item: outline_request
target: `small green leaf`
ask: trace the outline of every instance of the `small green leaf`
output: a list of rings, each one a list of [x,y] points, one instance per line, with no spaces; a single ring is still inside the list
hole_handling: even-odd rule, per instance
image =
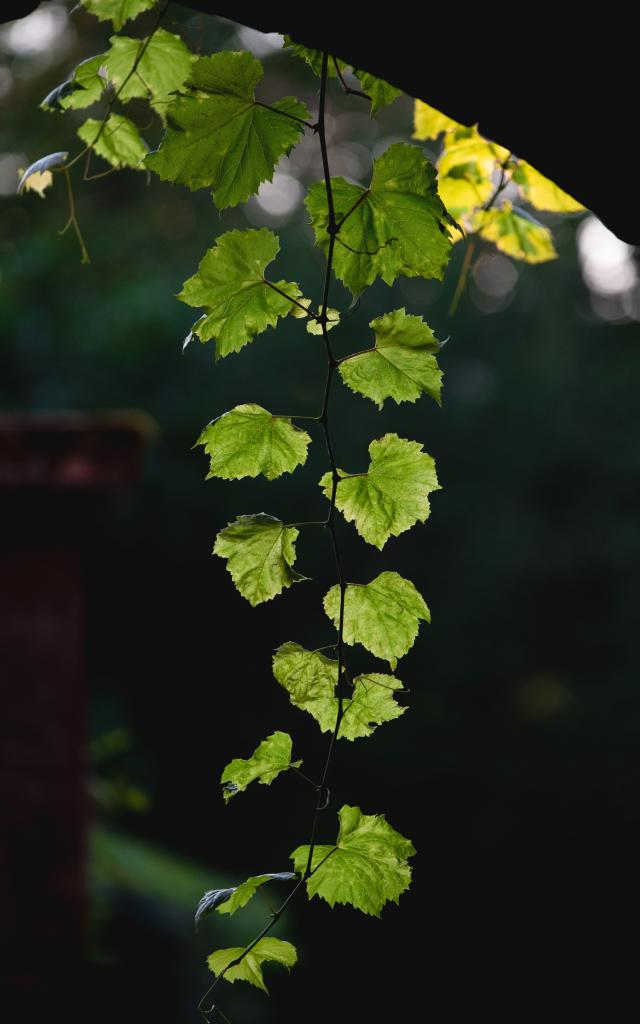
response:
[[[345,597],[344,624],[344,639],[347,644],[359,643],[376,656],[388,661],[393,669],[397,665],[397,660],[408,652],[417,637],[420,620],[430,622],[430,612],[424,600],[412,583],[396,573],[387,571],[382,573],[367,585],[348,584]],[[335,584],[324,598],[324,609],[337,628],[339,624],[340,600],[340,588]]]
[[[281,99],[268,108],[255,100],[254,91],[263,73],[262,64],[248,52],[222,52],[197,60],[188,83],[191,93],[176,98],[165,111],[169,126],[158,151],[148,156],[147,165],[163,179],[183,184],[193,190],[211,185],[216,205],[221,209],[244,202],[256,192],[263,181],[271,181],[277,163],[299,140],[304,127],[293,118],[307,119],[309,115],[305,105],[291,97]]]
[[[100,156],[115,167],[129,167],[133,169],[144,170],[141,164],[148,151],[148,147],[141,137],[135,124],[124,116],[111,113],[102,128],[102,122],[95,119],[89,119],[82,124],[77,132],[78,136]]]
[[[284,881],[294,881],[297,876],[292,872],[282,872],[280,873],[268,873],[250,877],[232,890],[230,895],[216,907],[218,913],[232,915],[247,904],[253,897],[259,888],[266,883],[273,880]],[[303,762],[296,762],[297,766]]]
[[[268,480],[272,480],[304,463],[307,457],[307,449],[311,439],[306,432],[292,425],[290,418],[273,415],[259,405],[253,404],[243,404],[224,414],[205,427],[196,444],[204,446],[206,452],[210,457],[210,470],[206,478],[239,479],[246,477],[255,477],[262,473]]]
[[[205,307],[206,313],[194,326],[192,331],[203,343],[214,338],[216,359],[241,350],[256,335],[276,325],[278,318],[286,316],[297,308],[293,301],[301,295],[298,285],[287,281],[278,281],[273,286],[264,277],[265,270],[280,250],[279,238],[267,228],[229,231],[218,238],[214,246],[207,251],[200,264],[197,273],[186,281],[178,298],[189,306]]]
[[[336,903],[349,904],[367,914],[379,916],[384,905],[390,901],[397,903],[400,895],[410,886],[411,870],[407,860],[416,853],[413,844],[390,826],[383,815],[365,815],[358,808],[344,805],[339,812],[340,828],[335,846],[315,845],[312,860],[312,873],[306,882],[309,899],[317,894],[333,907]],[[302,874],[305,870],[309,853],[309,846],[301,846],[292,853],[295,869]]]
[[[195,57],[179,36],[158,27],[149,40],[117,36],[110,38],[111,48],[102,58],[108,77],[118,92],[118,100],[124,102],[140,97],[148,98],[163,118],[168,103],[173,99],[170,94],[181,88],[190,73]]]
[[[312,306],[312,300],[305,298],[300,298],[299,303],[291,313],[297,319],[304,319],[309,317],[306,324],[306,328],[307,332],[313,335],[319,336],[323,333],[321,325],[315,317],[321,315],[321,308],[314,310]],[[327,321],[326,326],[327,332],[339,324],[340,320],[340,314],[338,310],[327,307]],[[305,314],[305,309],[309,311]]]
[[[100,99],[106,86],[106,79],[100,72],[104,62],[105,54],[100,54],[83,61],[78,65],[70,78],[52,90],[40,104],[41,108],[46,110],[75,109],[81,109],[89,106]]]
[[[306,47],[293,41],[289,35],[284,35],[284,45],[293,54],[303,59],[318,77],[321,75],[323,53],[319,50]],[[327,73],[329,78],[337,77],[337,73],[333,57],[330,55],[327,66]],[[342,74],[348,66],[343,60],[336,60]]]
[[[274,676],[287,692],[294,706],[311,714],[318,723],[322,732],[332,732],[335,727],[339,701],[335,695],[338,671],[338,661],[328,658],[319,651],[309,651],[294,642],[287,642],[279,647],[274,654],[273,663]],[[393,692],[402,688],[402,683],[393,676],[379,673],[370,673],[354,679],[353,696],[343,698],[343,717],[337,737],[350,740],[371,735],[376,726],[397,718],[407,710],[395,701]]]
[[[372,116],[380,110],[394,102],[403,92],[384,80],[376,77],[368,72],[358,70],[354,68],[353,73],[359,80],[363,90],[369,97],[371,102],[370,111]]]
[[[533,264],[547,261],[556,258],[557,254],[553,242],[551,231],[533,219],[514,209],[509,201],[505,201],[501,208],[478,212],[474,221],[475,228],[483,239],[494,242],[499,250],[514,258]]]
[[[529,164],[521,160],[514,169],[512,179],[519,186],[526,201],[539,210],[563,213],[583,212],[586,208],[551,180],[544,176]]]
[[[246,981],[268,993],[262,972],[262,964],[269,962],[279,963],[288,969],[295,965],[297,958],[295,947],[290,943],[267,935],[258,941],[251,951],[247,953],[237,965],[226,970],[225,968],[244,953],[244,947],[229,948],[217,951],[208,956],[207,961],[209,968],[214,974],[219,975],[224,971],[224,979],[232,983],[238,980]]]
[[[112,21],[115,28],[118,32],[127,21],[135,18],[143,12],[150,9],[156,5],[157,0],[80,0],[86,10],[102,21],[108,20]]]
[[[291,767],[297,768],[302,764],[302,760],[291,762],[292,740],[287,733],[276,731],[260,743],[249,759],[236,758],[225,767],[221,779],[224,799],[227,804],[233,796],[245,790],[251,782],[256,781],[262,784],[269,785],[282,772]]]
[[[423,452],[421,443],[400,438],[394,433],[389,433],[369,445],[371,461],[368,471],[363,474],[350,475],[341,470],[336,492],[336,506],[348,522],[353,522],[359,534],[369,543],[381,549],[391,536],[398,536],[419,521],[424,522],[430,513],[428,495],[439,488],[433,457]],[[329,472],[322,477],[320,484],[327,498],[331,500],[333,475]]]
[[[459,123],[417,98],[414,105],[414,129],[413,138],[420,140],[436,140],[440,134],[450,132],[462,127]]]
[[[341,178],[331,179],[337,223],[346,217],[336,237],[333,266],[337,277],[357,296],[379,276],[390,286],[399,275],[441,279],[452,248],[446,226],[451,220],[437,192],[435,169],[418,147],[397,142],[374,161],[372,181],[368,189],[352,184]],[[324,184],[320,182],[311,186],[305,201],[317,241],[326,253],[329,244],[327,199]]]
[[[292,568],[295,558],[295,542],[299,532],[295,527],[288,527],[278,519],[262,513],[242,516],[219,532],[214,546],[213,553],[227,559],[227,567],[238,590],[254,606],[269,600],[293,584],[307,579]]]
[[[370,399],[381,409],[385,400],[390,397],[398,404],[404,401],[414,402],[425,392],[440,404],[442,374],[434,354],[440,346],[431,329],[419,316],[408,315],[403,308],[386,314],[369,323],[375,334],[375,347],[345,358],[339,365],[339,372],[345,384],[353,390]]]

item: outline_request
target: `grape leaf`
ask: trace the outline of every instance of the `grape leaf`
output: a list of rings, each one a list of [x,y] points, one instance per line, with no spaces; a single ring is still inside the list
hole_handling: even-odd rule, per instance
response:
[[[338,670],[338,661],[328,658],[319,651],[309,651],[294,642],[287,642],[279,647],[274,654],[273,663],[274,676],[287,692],[293,705],[313,716],[323,732],[332,732],[335,727],[338,710],[338,699],[335,695]],[[350,740],[371,735],[376,726],[400,717],[406,709],[395,701],[393,691],[402,689],[402,683],[393,676],[379,673],[370,673],[354,679],[353,697],[343,698],[343,717],[337,737]]]
[[[494,242],[499,250],[517,259],[534,264],[554,259],[557,255],[553,242],[551,231],[536,221],[513,208],[511,202],[505,201],[501,208],[478,212],[475,219],[475,226],[482,238]]]
[[[275,880],[284,881],[293,881],[298,878],[294,872],[281,872],[279,873],[267,873],[251,877],[230,891],[230,895],[219,903],[216,908],[218,913],[231,915],[246,905],[253,897],[259,888],[267,882]]]
[[[285,97],[268,108],[254,100],[254,90],[263,73],[262,64],[248,52],[222,52],[198,60],[193,66],[189,82],[190,94],[177,97],[167,108],[166,115],[169,126],[159,149],[148,157],[147,165],[163,179],[184,184],[192,190],[212,185],[214,201],[220,209],[243,202],[256,192],[263,181],[271,181],[277,163],[299,140],[304,126],[291,118],[308,119],[307,107],[292,97]]]
[[[440,134],[450,132],[462,127],[460,124],[424,102],[416,98],[414,106],[414,129],[413,138],[421,140],[437,139]]]
[[[348,474],[338,469],[340,479],[337,486],[335,505],[348,522],[352,522],[365,541],[381,549],[391,536],[398,536],[420,521],[424,523],[430,512],[428,494],[439,489],[433,457],[424,452],[421,443],[400,438],[394,433],[389,433],[369,445],[371,461],[368,471],[362,474]],[[326,497],[331,500],[333,481],[332,474],[328,471],[320,481]]]
[[[265,268],[276,256],[280,248],[278,237],[266,228],[229,231],[219,237],[213,247],[206,252],[196,273],[185,282],[178,298],[190,306],[205,307],[206,313],[191,330],[203,342],[216,339],[215,354],[216,359],[241,350],[254,336],[275,325],[279,317],[284,317],[298,307],[284,295],[297,299],[301,294],[297,284],[280,280],[273,285],[264,278]]]
[[[370,399],[381,409],[386,398],[392,398],[398,404],[404,401],[415,402],[422,393],[427,393],[440,405],[440,398],[442,375],[434,354],[440,347],[430,327],[418,316],[409,315],[401,308],[377,318],[369,323],[375,334],[375,347],[346,357],[339,363],[339,372],[345,384],[353,390]]]
[[[408,652],[417,637],[420,620],[430,622],[430,612],[424,600],[412,583],[395,572],[382,573],[368,584],[348,584],[345,597],[344,622],[344,641],[350,645],[359,643],[376,656],[388,661],[394,670],[398,660]],[[336,585],[329,590],[324,599],[324,609],[337,628],[339,624],[340,598],[340,587]]]
[[[111,48],[103,57],[103,64],[109,78],[118,92],[118,100],[125,102],[138,97],[148,97],[160,114],[164,117],[164,107],[172,100],[171,93],[181,88],[190,73],[195,58],[180,37],[159,27],[148,40],[118,36],[110,37]],[[140,53],[142,54],[133,73],[131,72]]]
[[[343,178],[331,179],[337,223],[347,216],[340,228],[334,252],[333,266],[336,276],[357,296],[379,276],[390,286],[399,275],[441,279],[452,248],[445,225],[451,221],[437,193],[435,169],[418,148],[407,144],[398,143],[390,146],[374,163],[371,185],[368,189],[349,183]],[[318,244],[326,251],[329,243],[327,198],[324,184],[320,182],[311,186],[305,201]]]
[[[49,170],[33,172],[26,177],[24,175],[24,169],[19,168],[18,173],[20,176],[20,191],[25,192],[33,191],[44,199],[46,189],[50,187],[53,183],[53,173]]]
[[[227,803],[236,794],[245,790],[251,782],[256,781],[262,784],[269,785],[282,772],[291,767],[298,768],[302,763],[301,759],[292,763],[291,757],[292,749],[292,739],[287,733],[276,731],[260,743],[249,759],[235,758],[226,766],[221,777],[224,798]]]
[[[439,176],[439,193],[447,209],[456,220],[467,218],[474,210],[486,203],[491,197],[494,190],[494,185],[491,177],[485,177],[476,162],[472,161],[467,163],[455,165],[448,174]],[[461,232],[456,238],[462,237]]]
[[[289,49],[291,53],[303,59],[311,68],[318,77],[321,75],[323,53],[319,50],[306,47],[293,41],[290,35],[284,35],[284,42],[285,48]],[[327,69],[328,78],[338,77],[335,64],[336,62],[342,74],[348,65],[344,61],[337,59],[334,64],[334,59],[331,55],[328,60]]]
[[[372,116],[380,110],[394,102],[402,94],[402,90],[395,87],[386,81],[375,76],[367,72],[353,68],[353,73],[359,80],[363,90],[369,97],[371,102],[370,111]]]
[[[410,885],[411,871],[408,861],[416,852],[412,843],[390,826],[383,815],[365,815],[358,808],[345,805],[339,811],[340,828],[335,846],[315,845],[312,860],[312,874],[307,880],[307,891],[310,898],[317,894],[333,907],[336,903],[349,904],[365,913],[378,917],[385,904],[390,901],[398,903],[399,897]],[[296,871],[303,873],[308,860],[309,846],[300,846],[291,855]]]
[[[218,533],[212,553],[228,559],[227,567],[239,592],[254,606],[271,599],[294,583],[307,579],[292,568],[295,557],[295,542],[299,532],[295,527],[288,527],[278,519],[263,513],[241,516]]]
[[[479,133],[474,124],[470,127],[461,126],[445,136],[443,152],[438,163],[438,172],[440,177],[450,174],[454,168],[474,163],[483,179],[490,179],[497,165],[506,161],[510,155],[508,150],[491,141],[486,139]]]
[[[204,446],[205,451],[210,457],[210,470],[206,478],[239,479],[246,477],[255,477],[262,473],[268,480],[272,480],[304,463],[307,457],[307,449],[311,439],[306,432],[292,425],[291,420],[286,417],[273,415],[257,404],[243,404],[222,415],[204,428],[196,444]]]
[[[297,958],[295,947],[290,943],[267,935],[258,941],[237,965],[225,970],[229,964],[243,955],[245,947],[230,948],[217,951],[207,957],[207,964],[214,974],[219,975],[224,972],[224,979],[232,983],[238,980],[246,981],[268,993],[262,972],[262,964],[266,962],[275,962],[289,968],[295,965]]]
[[[524,197],[531,205],[540,210],[552,212],[569,213],[584,211],[585,207],[549,179],[544,176],[529,164],[524,161],[519,161],[512,174],[513,181],[517,183]]]
[[[119,31],[125,22],[135,18],[143,12],[150,9],[156,5],[157,0],[80,0],[85,9],[102,21],[108,20],[112,21],[115,29]]]
[[[46,110],[67,109],[82,109],[98,101],[101,97],[106,85],[106,79],[99,73],[104,61],[105,54],[99,54],[81,62],[75,69],[71,77],[51,91],[40,104],[41,108]]]
[[[17,187],[18,194],[20,194],[25,188],[29,179],[36,175],[41,175],[49,171],[63,168],[68,157],[68,152],[61,151],[55,153],[49,154],[35,161],[29,167],[22,171]]]
[[[133,169],[144,170],[142,163],[148,151],[148,147],[140,135],[134,123],[122,115],[111,113],[102,128],[102,122],[95,119],[89,119],[82,124],[77,132],[78,136],[100,156],[114,167],[129,167]]]
[[[295,306],[292,312],[293,317],[299,319],[307,319],[306,328],[307,332],[313,335],[319,336],[323,335],[322,326],[315,317],[321,315],[321,307],[316,310],[313,309],[312,300],[303,297],[299,299],[299,305]],[[326,330],[328,331],[340,323],[340,313],[337,309],[327,308],[326,315],[327,315]]]

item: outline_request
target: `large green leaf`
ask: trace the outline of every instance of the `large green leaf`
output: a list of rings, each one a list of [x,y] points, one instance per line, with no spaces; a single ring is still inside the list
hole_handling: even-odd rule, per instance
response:
[[[295,542],[299,532],[295,527],[288,527],[278,519],[263,513],[241,516],[219,532],[215,542],[213,553],[227,559],[227,567],[238,590],[253,606],[268,601],[296,582],[307,579],[292,568],[295,558]]]
[[[418,147],[396,142],[375,160],[371,184],[368,189],[349,183],[343,178],[331,179],[337,223],[346,217],[337,236],[333,264],[336,276],[357,296],[379,276],[390,286],[399,275],[441,279],[452,248],[446,227],[450,219],[437,193],[435,169]],[[305,203],[316,235],[316,242],[326,251],[329,243],[327,198],[324,183],[319,182],[311,186]]]
[[[521,212],[515,210],[510,202],[505,201],[501,208],[478,212],[473,223],[482,238],[494,242],[497,248],[511,257],[533,264],[547,261],[556,258],[557,254],[554,246],[551,230]]]
[[[566,213],[580,212],[585,210],[585,207],[549,179],[544,176],[529,164],[524,161],[519,161],[513,172],[512,178],[519,186],[524,197],[531,205],[540,210],[553,212]]]
[[[102,128],[102,122],[95,119],[89,119],[82,124],[77,132],[80,138],[99,155],[114,167],[129,167],[134,169],[143,170],[142,163],[148,151],[148,147],[140,135],[136,126],[132,121],[122,115],[111,113]]]
[[[140,97],[148,98],[160,115],[164,116],[166,105],[172,100],[171,93],[181,88],[189,75],[195,58],[180,37],[163,29],[158,28],[148,41],[124,36],[114,36],[110,39],[111,47],[103,56],[103,64],[109,78],[118,92],[118,100],[125,101]],[[135,71],[131,73],[141,52]]]
[[[245,790],[251,782],[256,781],[262,784],[269,785],[282,772],[291,767],[297,768],[302,764],[301,760],[291,761],[292,739],[287,733],[276,731],[259,744],[249,759],[235,758],[226,766],[221,777],[225,802],[229,801],[234,795]]]
[[[205,308],[205,313],[192,330],[203,343],[214,338],[216,359],[241,350],[257,334],[276,325],[278,318],[286,316],[296,308],[294,300],[301,295],[298,285],[287,281],[268,282],[264,276],[266,268],[276,256],[280,249],[279,238],[266,228],[242,230],[234,230],[221,235],[204,256],[196,273],[185,282],[177,298],[191,306]]]
[[[272,480],[287,472],[291,472],[306,461],[308,444],[312,441],[306,432],[292,425],[290,418],[275,416],[257,404],[243,404],[218,417],[203,430],[196,444],[204,446],[205,451],[210,457],[210,470],[206,478],[239,479],[245,477],[255,477],[262,473],[267,479]]]
[[[294,642],[287,642],[279,647],[274,654],[273,663],[274,676],[288,693],[292,704],[313,716],[324,733],[334,731],[338,710],[338,699],[335,695],[338,671],[338,661],[328,658],[319,651],[309,651]],[[393,692],[402,689],[402,683],[393,676],[379,673],[370,673],[356,677],[353,688],[353,695],[343,699],[343,717],[337,737],[350,740],[371,735],[376,726],[397,718],[407,709],[396,702]]]
[[[218,976],[224,971],[224,979],[232,983],[238,980],[246,981],[268,993],[261,969],[263,964],[267,962],[279,963],[288,969],[295,965],[298,957],[295,948],[291,943],[266,935],[247,953],[237,965],[226,970],[225,968],[244,953],[244,947],[222,949],[211,954],[206,958],[209,969]]]
[[[85,9],[102,21],[108,20],[113,22],[114,28],[118,31],[122,28],[123,24],[156,5],[157,0],[80,0]]]
[[[344,382],[353,390],[372,400],[381,409],[386,398],[392,398],[398,404],[403,401],[415,402],[422,393],[427,393],[440,405],[442,375],[434,354],[440,347],[431,329],[419,316],[407,315],[403,308],[383,315],[369,323],[375,334],[375,347],[347,357],[340,362],[339,371]]]
[[[349,904],[367,914],[379,916],[384,905],[390,901],[397,903],[400,895],[410,886],[411,870],[407,860],[416,853],[412,843],[390,826],[383,815],[365,815],[358,808],[345,805],[339,811],[340,828],[335,846],[319,845],[314,848],[312,860],[312,873],[306,882],[309,898],[317,894],[333,907],[336,903]],[[304,873],[308,860],[309,846],[300,846],[291,854],[296,871]]]
[[[371,460],[368,472],[360,474],[348,474],[338,469],[340,478],[336,492],[336,506],[349,522],[353,522],[359,534],[369,543],[381,549],[391,536],[398,536],[420,521],[425,521],[430,512],[428,495],[439,488],[433,457],[423,452],[423,446],[417,442],[400,438],[394,432],[370,443],[369,450]],[[320,485],[328,499],[332,494],[332,475],[329,471],[321,478]]]
[[[430,612],[424,600],[412,583],[395,572],[382,573],[368,584],[348,584],[345,596],[344,623],[344,639],[347,644],[359,643],[376,656],[388,661],[394,669],[398,659],[407,653],[417,637],[420,620],[430,622]],[[337,628],[339,624],[340,600],[340,588],[335,584],[324,597],[324,609]]]
[[[163,179],[184,184],[193,190],[211,185],[216,204],[220,209],[244,202],[257,191],[263,181],[271,181],[276,164],[299,140],[304,126],[291,118],[308,119],[308,111],[304,104],[290,97],[277,101],[271,110],[255,100],[254,90],[263,73],[262,64],[248,52],[222,52],[197,60],[189,80],[190,94],[177,97],[167,108],[166,115],[169,126],[158,151],[148,156],[147,165]]]

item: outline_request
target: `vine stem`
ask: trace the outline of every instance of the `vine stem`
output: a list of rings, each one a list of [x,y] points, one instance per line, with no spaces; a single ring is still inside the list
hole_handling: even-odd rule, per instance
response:
[[[329,242],[327,253],[321,312],[316,318],[321,327],[327,358],[327,373],[321,413],[317,420],[322,425],[332,474],[332,490],[327,518],[321,523],[329,533],[337,570],[340,592],[340,604],[337,643],[337,682],[338,710],[319,784],[315,785],[316,795],[307,862],[302,876],[256,937],[242,950],[241,954],[226,966],[217,976],[198,1004],[198,1011],[205,1024],[209,1024],[210,1013],[217,1012],[226,1019],[215,1004],[205,1010],[204,1004],[229,969],[239,964],[272,929],[301,887],[334,851],[335,847],[312,869],[313,855],[315,848],[319,814],[327,805],[327,781],[333,753],[344,713],[342,686],[344,663],[344,615],[346,590],[347,586],[335,530],[334,520],[337,488],[339,479],[334,451],[329,429],[329,403],[334,372],[338,364],[332,349],[327,329],[330,285],[336,236],[339,229],[336,221],[327,150],[325,126],[325,107],[329,54],[323,51],[321,76],[318,121],[314,128],[319,137],[329,218],[328,226]],[[290,295],[285,297],[299,305]]]

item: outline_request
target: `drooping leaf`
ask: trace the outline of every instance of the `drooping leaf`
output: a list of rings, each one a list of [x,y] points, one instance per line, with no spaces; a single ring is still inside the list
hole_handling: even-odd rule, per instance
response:
[[[282,772],[291,767],[297,768],[302,764],[301,760],[293,762],[291,758],[292,748],[292,739],[287,733],[276,731],[260,743],[249,759],[234,758],[225,768],[221,778],[224,799],[227,803],[234,795],[245,790],[251,782],[256,781],[262,784],[269,785]]]
[[[439,193],[447,209],[457,221],[463,221],[469,224],[469,217],[477,208],[488,202],[494,191],[494,184],[492,178],[484,175],[476,162],[472,161],[465,164],[459,164],[452,167],[450,173],[439,177]],[[455,232],[457,240],[462,237],[461,233]]]
[[[53,183],[53,173],[49,170],[31,173],[28,177],[24,178],[24,169],[20,168],[17,173],[20,177],[21,189],[22,193],[32,191],[44,199],[46,189],[50,187]]]
[[[333,907],[336,903],[349,904],[367,914],[379,916],[385,904],[390,901],[397,903],[400,895],[410,886],[411,870],[407,860],[416,853],[412,843],[390,826],[383,815],[365,815],[358,808],[345,805],[339,811],[340,830],[335,845],[316,845],[312,859],[312,874],[307,880],[307,891],[310,898],[317,894]],[[297,872],[304,872],[309,854],[309,846],[301,846],[291,854]]]
[[[219,975],[224,971],[224,979],[232,983],[238,980],[246,981],[268,993],[261,969],[263,964],[267,962],[279,963],[288,969],[295,965],[298,957],[295,948],[291,943],[266,935],[247,953],[237,965],[225,970],[225,968],[244,953],[244,947],[229,948],[217,951],[208,956],[207,961],[209,968],[214,974]]]
[[[347,644],[359,643],[376,656],[388,661],[393,669],[397,665],[397,660],[407,653],[417,637],[420,621],[430,622],[430,612],[424,600],[412,583],[395,572],[382,573],[368,584],[348,584],[345,597],[344,624],[344,639]],[[335,584],[324,597],[324,609],[337,628],[339,624],[340,588]]]
[[[552,212],[569,213],[585,211],[585,207],[549,179],[544,176],[529,164],[520,160],[514,170],[511,178],[518,184],[526,201],[539,210]]]
[[[140,97],[147,97],[159,114],[164,117],[166,106],[173,99],[170,94],[182,87],[190,73],[195,57],[179,36],[158,27],[149,40],[117,36],[110,38],[111,48],[103,57],[103,63],[109,79],[118,93],[118,99],[124,102]]]
[[[73,75],[50,92],[40,104],[42,109],[51,110],[82,109],[98,101],[101,97],[106,86],[106,78],[99,73],[103,65],[105,54],[100,54],[82,61],[76,68]]]
[[[402,94],[402,90],[395,87],[386,81],[364,71],[358,70],[354,67],[353,71],[355,75],[359,80],[363,90],[369,97],[371,102],[370,111],[372,116],[380,110],[394,102]]]
[[[277,163],[299,140],[304,126],[291,118],[308,119],[307,107],[290,96],[277,101],[271,110],[254,99],[255,88],[263,73],[262,64],[248,52],[222,52],[198,60],[193,66],[189,82],[190,94],[177,97],[166,109],[169,126],[159,149],[148,157],[147,165],[163,179],[181,183],[194,190],[211,185],[216,205],[221,209],[243,202],[256,192],[263,181],[271,181]]]
[[[242,230],[234,230],[221,235],[203,257],[196,274],[186,281],[178,298],[190,306],[205,307],[206,313],[191,330],[203,343],[214,338],[216,359],[241,350],[254,336],[275,325],[279,317],[284,317],[297,308],[293,301],[301,295],[298,285],[284,280],[270,284],[264,276],[266,268],[276,256],[280,248],[278,237],[266,228]]]
[[[503,147],[483,137],[475,125],[470,127],[461,126],[445,136],[445,143],[443,152],[438,162],[438,172],[440,177],[451,174],[454,168],[475,164],[480,175],[485,179],[491,179],[493,173],[498,165],[506,161],[510,155],[509,151]]]
[[[424,140],[437,139],[440,134],[454,131],[462,126],[457,122],[417,98],[414,105],[414,128],[413,139]]]
[[[375,114],[378,110],[391,103],[403,92],[382,79],[378,78],[367,72],[352,67],[353,73],[359,80],[363,91],[371,98],[371,115]],[[293,54],[304,60],[318,77],[321,75],[323,53],[319,50],[306,47],[293,41],[289,35],[285,35],[284,39],[286,48]],[[327,73],[329,78],[337,77],[336,64],[342,76],[349,66],[345,61],[330,56],[327,65]]]
[[[269,600],[296,582],[307,579],[292,568],[295,558],[295,542],[299,531],[294,527],[288,527],[278,519],[263,513],[250,515],[243,515],[218,533],[214,547],[213,553],[227,559],[227,568],[239,592],[254,606]]]
[[[423,452],[423,446],[417,442],[400,438],[394,433],[389,433],[369,445],[371,461],[367,473],[350,475],[341,470],[336,492],[336,506],[348,522],[353,522],[359,534],[369,543],[381,549],[391,536],[398,536],[419,521],[424,522],[430,513],[428,494],[439,489],[433,457]],[[332,498],[332,475],[329,471],[322,477],[320,484],[327,498]]]
[[[335,727],[338,710],[338,699],[335,695],[338,671],[338,661],[326,657],[321,651],[309,651],[294,642],[287,642],[279,647],[274,654],[273,663],[274,676],[287,692],[293,705],[311,714],[318,723],[322,732],[332,732]],[[337,737],[350,740],[371,735],[376,726],[400,717],[406,709],[396,702],[393,692],[402,688],[402,683],[393,676],[379,673],[371,673],[355,677],[352,697],[343,698],[343,717]]]
[[[49,171],[56,169],[61,169],[65,164],[68,157],[68,152],[56,152],[40,158],[31,164],[22,173],[17,186],[17,192],[21,193],[25,188],[27,182],[33,175],[41,175]]]
[[[139,170],[144,170],[142,163],[148,151],[148,147],[140,135],[134,123],[122,115],[111,113],[102,128],[102,122],[95,119],[89,119],[82,124],[77,132],[78,136],[100,156],[114,167],[127,167]]]
[[[323,53],[319,50],[306,47],[293,41],[290,35],[284,35],[284,46],[293,54],[303,59],[318,77],[321,75]],[[336,62],[342,74],[348,65],[342,59],[334,62],[334,58],[330,55],[327,66],[327,73],[329,78],[337,77]]]
[[[517,211],[509,201],[505,201],[501,208],[478,212],[475,219],[475,226],[481,237],[494,243],[499,250],[514,258],[533,264],[547,261],[556,258],[557,254],[553,242],[551,231],[521,211]]]
[[[403,401],[415,402],[422,393],[427,393],[440,405],[442,375],[434,353],[439,350],[439,344],[429,326],[418,316],[409,315],[401,308],[377,318],[369,323],[375,334],[375,347],[345,358],[339,365],[339,371],[344,383],[353,390],[370,399],[381,409],[386,398],[391,398],[398,404]]]
[[[399,143],[390,146],[375,162],[370,189],[349,183],[343,178],[331,179],[337,223],[346,217],[340,228],[335,246],[333,266],[336,276],[357,296],[379,276],[390,286],[399,275],[441,279],[452,248],[446,227],[450,219],[437,193],[435,169],[418,148],[407,144]],[[329,241],[326,191],[322,182],[311,186],[305,203],[316,235],[316,241],[326,252]]]
[[[102,21],[108,20],[112,22],[118,32],[126,22],[137,17],[143,12],[148,10],[156,5],[157,0],[80,0],[85,9]]]
[[[233,914],[237,910],[243,907],[251,900],[258,888],[269,881],[293,881],[297,879],[295,872],[278,872],[276,873],[267,873],[251,877],[238,886],[205,892],[198,905],[195,916],[195,923],[215,910],[222,914]]]
[[[196,911],[194,921],[197,926],[201,918],[210,914],[233,895],[236,890],[234,886],[215,890],[210,890],[204,893],[199,902]]]
[[[243,404],[218,417],[203,430],[196,444],[204,446],[205,451],[210,457],[210,470],[206,478],[239,479],[246,477],[255,477],[262,473],[268,480],[272,480],[304,463],[307,457],[307,449],[311,439],[306,432],[294,426],[288,417],[274,416],[257,404]]]

